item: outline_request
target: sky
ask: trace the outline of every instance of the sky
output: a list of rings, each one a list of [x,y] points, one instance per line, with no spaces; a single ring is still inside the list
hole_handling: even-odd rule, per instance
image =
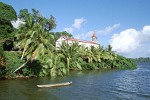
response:
[[[146,57],[150,57],[150,4],[150,0],[0,0],[0,2],[2,2],[10,5],[14,8],[18,15],[20,10],[26,8],[27,8],[30,12],[32,8],[34,8],[40,11],[44,17],[49,18],[51,14],[52,15],[56,18],[56,21],[57,27],[51,31],[57,32],[66,31],[72,34],[74,38],[76,38],[84,40],[91,40],[91,35],[95,32],[98,38],[98,43],[102,46],[106,47],[110,44],[113,48],[113,51],[123,56],[131,58]],[[19,24],[19,20],[15,22],[17,23],[13,23],[14,27]]]

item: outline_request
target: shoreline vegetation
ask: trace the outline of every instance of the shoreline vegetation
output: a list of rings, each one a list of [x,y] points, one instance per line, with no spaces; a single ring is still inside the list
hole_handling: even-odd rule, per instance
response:
[[[61,36],[71,37],[73,38],[72,34],[65,31],[61,32],[51,32],[56,26],[56,19],[52,15],[48,18],[43,17],[39,11],[33,8],[30,13],[27,9],[22,9],[17,16],[16,13],[12,6],[0,2],[0,11],[2,11],[3,15],[0,15],[0,29],[0,75],[1,79],[5,78],[9,79],[16,78],[42,77],[46,76],[53,77],[69,75],[70,70],[91,70],[114,69],[131,69],[136,68],[135,60],[128,58],[122,56],[115,53],[112,49],[111,44],[106,48],[100,45],[96,48],[92,46],[90,49],[80,45],[76,42],[70,45],[65,42],[63,42],[60,48],[56,51],[55,44],[56,40]],[[17,20],[18,17],[23,23],[16,29],[12,27],[11,21]]]
[[[146,62],[150,62],[150,58],[149,57],[143,58],[145,57],[139,57],[141,58],[137,58],[133,59],[135,60],[135,62],[140,63],[143,62],[141,63]]]

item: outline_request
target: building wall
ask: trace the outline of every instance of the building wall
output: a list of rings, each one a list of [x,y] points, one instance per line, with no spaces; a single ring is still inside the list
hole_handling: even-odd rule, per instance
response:
[[[56,41],[56,48],[59,48],[62,44],[62,42],[66,40],[65,38],[61,37]]]
[[[69,44],[71,44],[75,42],[78,42],[80,46],[81,45],[85,45],[83,46],[90,48],[91,46],[98,47],[100,45],[97,43],[95,43],[91,41],[85,41],[87,42],[83,41],[78,41],[72,40],[68,40],[63,37],[60,37],[56,42],[56,47],[57,49],[61,46],[63,41],[65,41]]]

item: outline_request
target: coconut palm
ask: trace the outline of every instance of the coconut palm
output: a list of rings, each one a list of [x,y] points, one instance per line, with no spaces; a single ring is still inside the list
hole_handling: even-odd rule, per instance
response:
[[[64,55],[65,57],[64,62],[66,63],[67,69],[68,74],[69,72],[69,70],[72,69],[79,68],[80,69],[81,68],[78,62],[77,61],[79,60],[77,60],[79,56],[79,50],[80,46],[77,42],[70,44],[66,43],[68,42],[63,42],[61,46],[58,51],[58,53],[60,53]]]
[[[53,52],[54,48],[54,47],[51,43],[53,40],[54,42],[54,36],[52,34],[48,34],[50,33],[48,32],[56,26],[54,17],[52,15],[49,20],[45,18],[40,15],[38,10],[32,9],[32,13],[28,13],[28,10],[26,9],[24,9],[20,11],[19,18],[26,22],[25,23],[25,24],[20,26],[19,30],[18,31],[17,38],[17,42],[18,42],[16,46],[20,47],[19,48],[22,52],[21,61],[24,57],[26,61],[22,66],[20,66],[17,70],[16,68],[15,72],[21,68],[30,61],[31,63],[34,60],[38,59],[39,56],[43,55],[48,52]]]
[[[53,51],[54,50],[54,46],[49,42],[55,38],[52,35],[45,31],[44,27],[43,27],[38,23],[34,23],[34,25],[27,31],[26,32],[28,33],[24,34],[26,33],[19,34],[18,45],[23,48],[23,51],[21,59],[23,59],[24,56],[26,58],[26,62],[25,64],[29,61],[31,61],[32,63],[32,61],[37,59],[41,53],[44,54],[49,50],[49,51]],[[24,66],[25,65],[21,66],[20,65],[19,69],[16,69],[15,72]],[[24,36],[21,36],[22,35]]]

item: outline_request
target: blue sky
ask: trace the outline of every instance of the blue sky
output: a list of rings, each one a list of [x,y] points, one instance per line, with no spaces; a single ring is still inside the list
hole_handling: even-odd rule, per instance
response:
[[[98,42],[106,48],[108,44],[112,44],[113,50],[117,52],[117,53],[127,57],[150,57],[150,4],[150,0],[0,0],[0,1],[13,6],[17,13],[18,14],[20,9],[22,9],[26,8],[30,10],[34,8],[40,11],[44,17],[48,18],[51,14],[52,15],[56,18],[57,26],[53,31],[67,31],[73,34],[74,37],[77,38],[86,40],[90,40],[90,38],[93,32],[95,32],[98,38]]]

